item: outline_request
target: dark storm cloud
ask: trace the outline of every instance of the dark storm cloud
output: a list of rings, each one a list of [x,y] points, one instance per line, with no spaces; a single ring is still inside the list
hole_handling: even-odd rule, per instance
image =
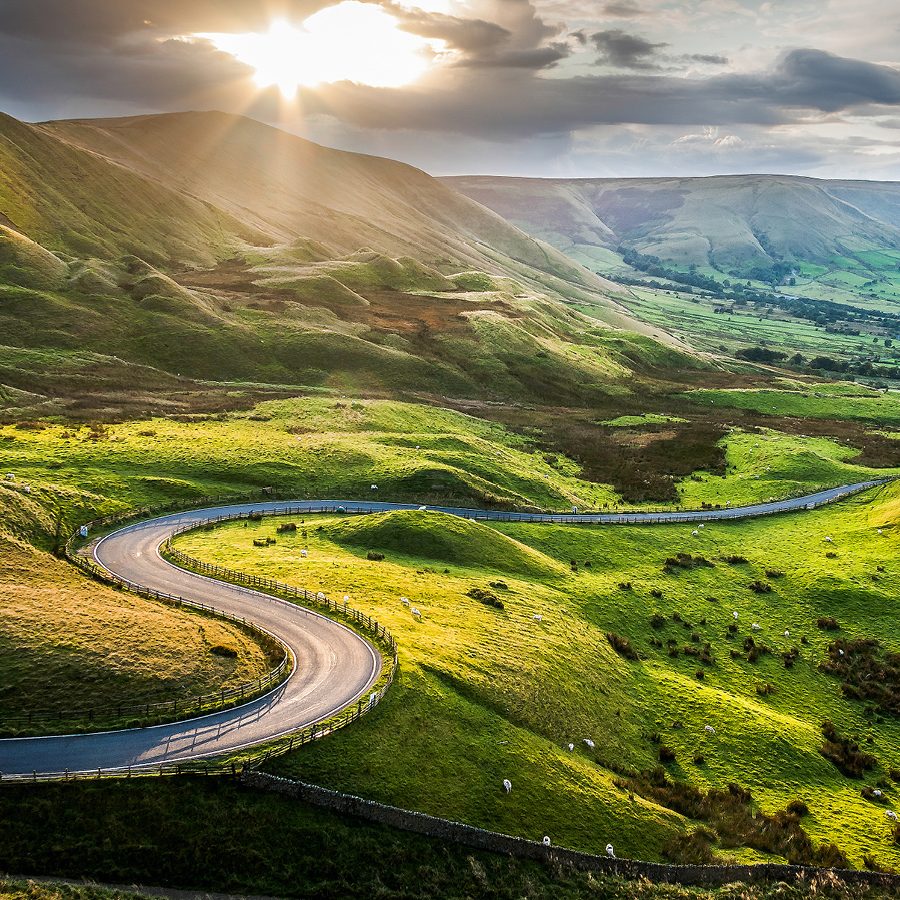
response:
[[[668,44],[651,42],[646,39],[619,29],[611,29],[597,32],[591,35],[591,40],[601,55],[600,62],[617,68],[640,69],[649,69],[658,68],[657,56]]]

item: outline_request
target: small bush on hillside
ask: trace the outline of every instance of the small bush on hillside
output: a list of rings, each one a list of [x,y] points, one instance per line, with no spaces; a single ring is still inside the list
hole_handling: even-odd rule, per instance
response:
[[[833,551],[829,551],[824,555],[829,559],[833,559],[837,558],[837,553]]]
[[[749,563],[746,557],[739,555],[727,555],[723,557],[724,561],[728,563],[733,565],[744,564]]]
[[[468,596],[487,606],[501,610],[505,608],[502,600],[491,592],[477,587],[472,587],[467,593]]]
[[[748,585],[749,589],[758,594],[766,594],[772,592],[772,586],[769,584],[760,580],[756,580]]]
[[[665,745],[659,745],[658,755],[659,761],[663,764],[668,764],[674,762],[676,759],[676,754],[674,750]]]
[[[839,630],[840,626],[835,617],[822,617],[818,618],[816,623],[818,628],[823,630],[832,631]]]
[[[755,689],[757,694],[761,696],[769,696],[775,692],[775,686],[767,682],[762,684],[757,684]]]
[[[285,523],[278,525],[277,530],[276,528],[277,533],[294,533],[298,531],[298,526],[294,523]]]
[[[635,660],[639,660],[639,655],[627,637],[609,631],[606,635],[608,641],[615,652],[626,659]]]
[[[790,814],[799,817],[803,817],[809,814],[810,811],[807,802],[797,799],[791,801],[787,804],[786,811]]]
[[[663,595],[662,591],[658,589],[651,589],[650,595],[656,599],[662,599]]]
[[[618,588],[623,591],[630,591],[634,588],[631,582],[621,582],[618,584]]]
[[[367,560],[372,561],[383,561],[385,558],[384,554],[379,552],[373,551],[368,551],[366,556]]]
[[[667,621],[666,618],[659,613],[654,613],[650,620],[650,625],[655,629],[660,629],[665,626]]]
[[[799,658],[800,654],[799,648],[793,646],[790,650],[784,651],[782,655],[784,667],[787,668],[792,668],[796,660]]]
[[[689,570],[704,567],[714,567],[713,563],[701,555],[693,556],[689,553],[680,552],[675,556],[666,558],[663,568],[664,574],[671,574],[681,570]]]
[[[267,547],[271,545],[275,545],[277,542],[275,538],[268,537],[261,539],[253,539],[253,547]]]
[[[877,758],[861,750],[857,742],[849,738],[840,736],[834,724],[827,719],[822,725],[822,732],[825,740],[819,752],[837,767],[844,774],[850,777],[859,778],[868,770],[874,767],[877,763]]]
[[[783,571],[774,569],[766,569],[765,572],[766,577],[772,579],[776,579],[784,577],[785,573]]]
[[[489,586],[495,589],[502,590],[509,590],[508,584],[502,581],[499,580],[495,581],[489,582]]]

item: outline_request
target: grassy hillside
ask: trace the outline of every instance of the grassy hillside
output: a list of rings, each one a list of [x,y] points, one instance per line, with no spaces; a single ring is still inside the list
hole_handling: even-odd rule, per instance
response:
[[[896,720],[894,655],[900,650],[893,632],[900,487],[893,485],[826,509],[743,523],[602,528],[499,524],[494,529],[556,565],[537,575],[528,557],[480,540],[483,524],[460,522],[448,536],[441,517],[429,512],[382,516],[373,521],[307,516],[295,536],[260,551],[252,539],[275,532],[276,519],[182,537],[179,546],[196,556],[351,599],[393,630],[401,647],[401,681],[366,725],[281,760],[276,770],[394,803],[532,837],[548,833],[556,842],[597,851],[611,840],[622,854],[639,857],[704,858],[711,852],[737,858],[840,859],[831,842],[857,866],[867,857],[897,867],[900,857],[885,810],[900,805],[894,779],[900,768],[900,731]],[[368,527],[372,536],[358,545],[338,542],[346,528],[357,534]],[[867,691],[865,672],[881,671],[878,690]],[[368,545],[384,547],[385,561],[367,560]],[[423,614],[418,622],[399,601],[405,595]],[[496,554],[466,555],[470,546],[498,547]],[[749,791],[753,802],[725,789],[731,783]],[[702,824],[707,837],[683,838]],[[501,788],[504,776],[514,783],[509,796]],[[455,540],[458,551],[452,559],[445,550]]]
[[[623,900],[724,900],[738,896],[746,900],[798,900],[811,895],[836,900],[875,900],[896,895],[892,890],[849,887],[834,878],[794,887],[783,884],[754,887],[733,885],[711,890],[635,882],[577,873],[559,867],[521,862],[362,822],[271,795],[258,794],[221,780],[132,780],[125,782],[8,787],[0,795],[0,864],[11,871],[84,877],[130,884],[163,884],[242,896],[384,898],[388,900],[428,900],[435,897],[552,900],[599,897]],[[0,883],[0,895],[16,900],[101,900],[134,896],[97,888],[6,881]]]
[[[93,583],[47,551],[56,534],[58,509],[67,505],[87,505],[98,498],[78,492],[71,484],[64,487],[33,484],[31,493],[24,494],[22,481],[0,485],[0,592],[4,625],[0,637],[0,718],[4,735],[36,729],[8,721],[33,711],[66,710],[192,697],[248,682],[272,668],[264,650],[242,631],[219,621],[176,610]],[[223,646],[235,652],[234,657],[221,654]],[[97,724],[109,723],[101,716]]]

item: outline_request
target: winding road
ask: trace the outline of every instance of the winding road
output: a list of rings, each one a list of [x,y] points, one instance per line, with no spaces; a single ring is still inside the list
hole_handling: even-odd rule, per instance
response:
[[[93,550],[95,560],[109,572],[147,587],[199,601],[254,622],[276,636],[291,650],[297,663],[288,679],[270,693],[238,707],[189,720],[145,728],[76,735],[0,739],[0,773],[5,776],[137,768],[232,753],[305,727],[328,717],[366,694],[381,674],[381,656],[363,637],[337,622],[308,609],[247,588],[232,585],[179,569],[163,559],[158,549],[168,536],[183,528],[215,517],[236,516],[253,511],[271,514],[343,510],[361,513],[422,508],[415,504],[331,500],[319,501],[296,500],[238,504],[169,515],[122,528],[99,541]],[[811,495],[752,506],[702,511],[674,511],[661,513],[533,514],[434,506],[427,509],[478,520],[602,524],[669,523],[743,518],[816,507],[884,483],[881,479],[821,491]]]

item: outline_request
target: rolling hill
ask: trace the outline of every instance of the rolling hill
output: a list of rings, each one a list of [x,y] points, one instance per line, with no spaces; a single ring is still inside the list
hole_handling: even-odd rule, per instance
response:
[[[900,248],[900,184],[854,181],[828,181],[789,176],[751,175],[696,178],[652,178],[563,180],[469,176],[444,179],[445,183],[503,215],[510,221],[577,258],[603,269],[604,252],[624,247],[682,266],[710,267],[733,276],[780,261],[831,264],[835,259],[872,251]]]
[[[328,149],[243,117],[209,112],[30,125],[0,116],[0,408],[45,414],[81,408],[118,415],[138,404],[144,411],[233,405],[234,392],[223,387],[217,401],[209,383],[243,383],[258,393],[323,387],[388,394],[411,390],[450,396],[509,398],[582,398],[604,384],[630,379],[635,367],[696,366],[671,336],[632,317],[615,299],[619,288],[418,169],[394,161]]]

